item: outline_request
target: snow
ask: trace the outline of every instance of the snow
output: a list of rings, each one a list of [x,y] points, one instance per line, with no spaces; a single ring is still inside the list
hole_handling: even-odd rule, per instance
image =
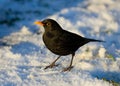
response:
[[[120,39],[119,41],[120,35],[120,9],[119,0],[99,0],[101,1],[93,0],[80,0],[72,1],[74,0],[69,1],[61,0],[52,0],[52,4],[50,0],[40,0],[42,1],[36,0],[0,0],[0,12],[1,10],[0,19],[0,76],[0,86],[113,86],[113,84],[105,80],[111,80],[120,84]],[[57,56],[50,52],[45,46],[42,40],[42,35],[44,31],[43,27],[37,27],[32,23],[36,20],[42,20],[47,18],[51,18],[56,20],[64,29],[78,34],[85,37],[98,39],[105,40],[105,43],[90,43],[83,46],[77,51],[74,60],[73,64],[74,68],[68,72],[61,72],[63,68],[68,67],[71,57],[70,55],[61,57],[58,61],[59,66],[49,69],[44,70],[45,66],[49,65],[53,60],[57,58]],[[114,60],[108,57],[114,58]]]

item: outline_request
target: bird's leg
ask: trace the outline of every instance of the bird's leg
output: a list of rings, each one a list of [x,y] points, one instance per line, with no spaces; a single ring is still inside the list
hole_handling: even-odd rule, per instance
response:
[[[69,66],[68,67],[63,69],[63,71],[69,71],[73,68],[72,64],[75,53],[73,53],[72,56],[72,58]]]
[[[54,60],[51,64],[45,67],[45,69],[55,67],[53,66],[58,66],[54,64],[56,63],[55,62],[62,56],[59,56],[58,58]]]

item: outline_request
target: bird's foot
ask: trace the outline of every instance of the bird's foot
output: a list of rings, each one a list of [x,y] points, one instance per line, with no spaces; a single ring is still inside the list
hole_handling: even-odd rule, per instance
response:
[[[72,66],[68,66],[70,67],[64,68],[62,72],[69,71],[74,67]]]
[[[53,68],[54,66],[58,66],[60,64],[58,64],[53,63],[49,65],[44,68],[45,69],[49,68]]]

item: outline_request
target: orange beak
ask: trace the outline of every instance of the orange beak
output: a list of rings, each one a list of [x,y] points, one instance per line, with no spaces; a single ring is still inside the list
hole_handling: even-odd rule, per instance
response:
[[[43,26],[44,24],[40,21],[35,21],[34,24],[39,26]]]

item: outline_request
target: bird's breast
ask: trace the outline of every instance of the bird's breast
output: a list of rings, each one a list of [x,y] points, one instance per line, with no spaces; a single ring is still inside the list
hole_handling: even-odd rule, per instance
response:
[[[58,37],[49,37],[49,36],[44,34],[43,37],[43,39],[44,43],[49,50],[55,54],[60,55],[66,55],[70,54],[70,50],[68,49],[62,44],[61,43]]]

